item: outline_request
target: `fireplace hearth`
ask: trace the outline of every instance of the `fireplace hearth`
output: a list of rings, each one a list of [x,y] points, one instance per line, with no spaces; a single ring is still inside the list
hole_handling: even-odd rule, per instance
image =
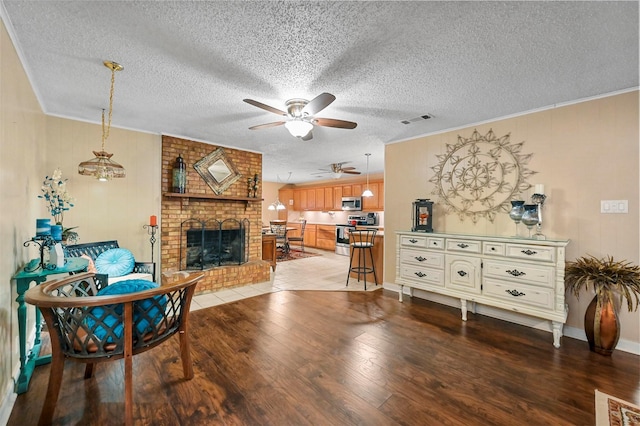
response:
[[[228,265],[240,265],[247,262],[249,257],[249,231],[250,223],[248,219],[226,219],[221,221],[214,219],[207,220],[189,219],[181,222],[180,270],[203,270]]]

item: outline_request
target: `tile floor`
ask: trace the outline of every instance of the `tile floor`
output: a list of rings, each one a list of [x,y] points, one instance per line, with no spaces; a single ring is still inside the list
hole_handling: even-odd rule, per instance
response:
[[[191,306],[192,311],[226,303],[267,293],[288,290],[348,291],[364,291],[364,281],[358,282],[356,278],[351,278],[347,287],[346,282],[349,260],[348,256],[341,256],[329,251],[307,248],[304,250],[321,254],[321,256],[312,257],[290,261],[278,262],[275,273],[272,270],[270,281],[237,288],[223,290],[201,294],[194,297]],[[367,291],[374,291],[383,287],[373,284],[373,275],[367,275]]]

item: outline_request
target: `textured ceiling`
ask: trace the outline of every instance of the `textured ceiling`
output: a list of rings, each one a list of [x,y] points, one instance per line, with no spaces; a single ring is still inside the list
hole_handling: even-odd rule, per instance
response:
[[[366,167],[365,153],[370,153],[370,172],[383,171],[384,144],[570,101],[638,87],[638,2],[421,2],[235,1],[231,2],[101,1],[2,1],[2,15],[45,113],[98,123],[101,109],[107,107],[110,71],[102,65],[103,60],[114,60],[126,68],[116,75],[113,126],[172,135],[263,153],[264,181],[285,180],[291,171],[290,183],[317,180],[313,173],[335,162],[346,162],[364,172]],[[312,140],[306,142],[291,136],[283,126],[251,131],[250,126],[277,121],[280,117],[241,101],[247,97],[285,111],[284,102],[291,98],[311,99],[324,91],[338,98],[317,116],[358,122],[356,130],[315,127]],[[406,125],[400,122],[429,113],[435,118]]]

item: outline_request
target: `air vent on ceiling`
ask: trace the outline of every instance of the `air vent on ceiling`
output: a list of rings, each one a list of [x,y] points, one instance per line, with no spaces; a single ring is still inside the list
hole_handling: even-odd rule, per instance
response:
[[[433,115],[427,114],[426,114],[407,120],[402,120],[401,123],[406,124],[410,124],[414,122],[425,120],[427,120],[433,118]]]

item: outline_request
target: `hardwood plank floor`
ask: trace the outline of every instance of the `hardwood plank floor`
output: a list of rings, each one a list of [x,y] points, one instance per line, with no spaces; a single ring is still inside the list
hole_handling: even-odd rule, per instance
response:
[[[191,332],[195,379],[184,381],[176,338],[134,358],[134,418],[139,425],[561,425],[594,425],[594,388],[637,404],[640,400],[640,357],[620,351],[607,358],[588,351],[588,343],[564,337],[560,350],[552,346],[552,334],[471,313],[467,322],[460,321],[460,310],[415,298],[399,304],[396,293],[383,290],[370,292],[281,291],[191,312]],[[60,425],[95,425],[120,424],[123,420],[123,363],[119,361],[98,365],[94,379],[83,380],[83,365],[67,362],[54,422]],[[28,392],[18,396],[8,425],[36,425],[47,385],[49,366],[37,367]]]

